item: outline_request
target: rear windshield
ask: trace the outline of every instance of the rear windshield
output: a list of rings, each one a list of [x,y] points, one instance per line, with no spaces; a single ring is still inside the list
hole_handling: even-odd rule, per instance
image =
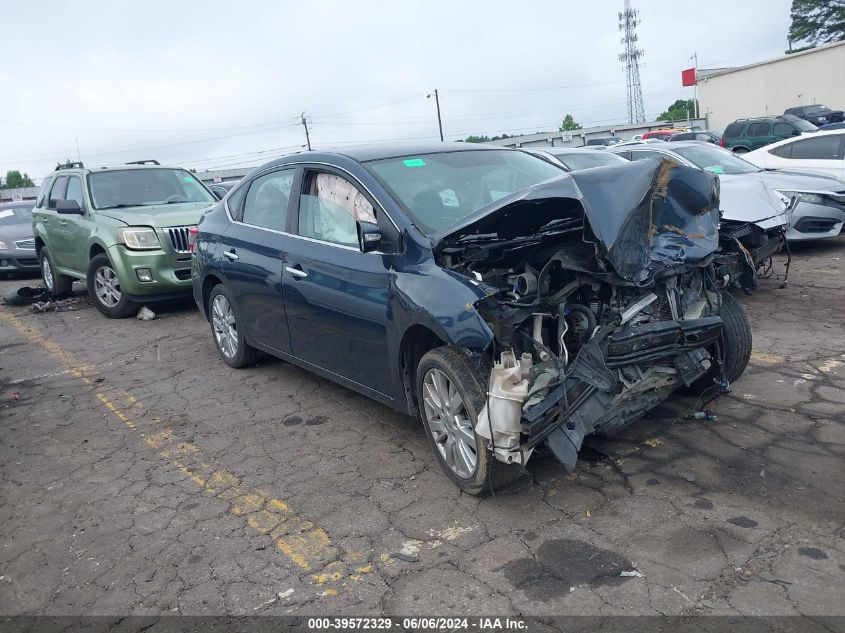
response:
[[[699,146],[674,148],[675,152],[701,169],[718,174],[744,174],[757,172],[761,169],[728,151],[705,143]]]
[[[215,200],[211,193],[188,171],[180,169],[156,168],[112,170],[90,173],[88,179],[92,201],[95,208],[100,209],[171,204],[195,202],[212,204]]]
[[[575,171],[592,168],[628,162],[627,160],[616,154],[605,152],[585,152],[575,153],[565,153],[557,154],[550,152],[562,163],[571,170]]]
[[[31,207],[11,207],[9,208],[0,208],[0,226],[7,226],[30,223],[32,219]]]
[[[814,106],[809,106],[805,108],[804,112],[809,115],[816,114],[820,114],[828,112],[830,109],[823,105],[812,105]]]
[[[404,207],[416,225],[425,232],[432,233],[445,229],[477,210],[511,193],[564,174],[564,169],[531,154],[510,150],[470,150],[398,157],[367,162],[366,166],[385,186]]]

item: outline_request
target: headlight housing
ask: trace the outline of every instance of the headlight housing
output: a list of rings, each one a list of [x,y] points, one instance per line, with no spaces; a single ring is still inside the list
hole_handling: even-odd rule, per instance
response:
[[[818,193],[794,191],[777,190],[779,194],[792,198],[797,198],[796,204],[799,202],[805,202],[810,204],[814,204],[826,206],[833,206],[831,200],[824,195]]]
[[[118,230],[118,241],[126,246],[126,248],[133,250],[157,250],[161,248],[160,243],[156,234],[155,230],[149,227],[126,227]]]

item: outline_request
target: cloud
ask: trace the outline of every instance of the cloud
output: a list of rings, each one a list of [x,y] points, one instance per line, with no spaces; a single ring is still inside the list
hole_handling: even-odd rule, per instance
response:
[[[148,157],[198,168],[255,163],[304,145],[304,133],[297,119],[303,110],[310,117],[314,147],[373,140],[438,137],[434,103],[424,96],[436,87],[441,91],[444,129],[449,138],[554,129],[567,112],[583,124],[625,121],[627,107],[616,19],[622,0],[581,3],[540,0],[528,3],[502,0],[406,3],[370,1],[348,2],[243,1],[238,3],[150,0],[140,3],[90,1],[66,5],[39,0],[4,8],[5,33],[0,41],[0,87],[0,173],[19,168],[38,178],[63,159],[81,157],[92,166]],[[641,74],[647,115],[654,116],[677,98],[691,97],[691,90],[680,87],[680,69],[691,66],[689,56],[697,50],[701,66],[737,65],[775,56],[785,48],[790,0],[751,0],[742,3],[714,0],[704,9],[689,9],[649,0],[633,0],[640,13],[639,42],[645,53]]]

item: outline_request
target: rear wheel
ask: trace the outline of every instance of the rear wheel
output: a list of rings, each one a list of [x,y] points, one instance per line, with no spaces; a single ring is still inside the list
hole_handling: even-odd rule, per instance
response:
[[[90,261],[87,274],[87,286],[89,297],[99,311],[106,317],[116,319],[131,316],[138,312],[140,305],[130,301],[127,295],[122,291],[119,278],[108,257],[105,253],[100,253]]]
[[[749,149],[744,147],[737,147],[732,149],[733,153],[738,154],[744,154],[749,152]]]
[[[225,363],[234,368],[239,368],[255,364],[261,356],[260,352],[248,344],[238,323],[231,299],[221,283],[213,288],[209,297],[209,318],[212,334],[216,349]]]
[[[520,466],[500,463],[473,430],[485,402],[486,392],[486,378],[464,353],[455,348],[443,346],[430,351],[423,356],[417,368],[417,391],[422,421],[438,462],[450,479],[461,489],[471,494],[483,494],[502,487],[516,480],[521,474]]]
[[[38,254],[38,257],[40,262],[42,279],[46,288],[50,294],[57,295],[69,294],[72,289],[73,278],[62,274],[57,271],[53,263],[51,255],[46,247],[42,247]]]

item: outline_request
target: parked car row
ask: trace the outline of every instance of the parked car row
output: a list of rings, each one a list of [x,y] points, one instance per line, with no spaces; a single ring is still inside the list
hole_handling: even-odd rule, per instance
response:
[[[740,304],[719,287],[725,255],[720,231],[719,174],[675,160],[628,161],[611,153],[580,150],[580,154],[539,156],[516,150],[458,143],[414,146],[345,148],[342,152],[307,152],[284,157],[256,169],[218,201],[189,171],[155,164],[127,165],[91,170],[80,164],[63,165],[44,180],[32,216],[35,248],[45,283],[53,292],[67,291],[73,279],[85,279],[93,302],[106,317],[128,316],[142,303],[192,291],[222,361],[235,368],[254,363],[262,353],[278,356],[406,413],[419,415],[440,465],[455,484],[473,494],[493,490],[517,478],[537,447],[543,444],[571,471],[585,435],[618,432],[683,387],[697,391],[723,389],[742,374],[751,353],[751,331]]]

